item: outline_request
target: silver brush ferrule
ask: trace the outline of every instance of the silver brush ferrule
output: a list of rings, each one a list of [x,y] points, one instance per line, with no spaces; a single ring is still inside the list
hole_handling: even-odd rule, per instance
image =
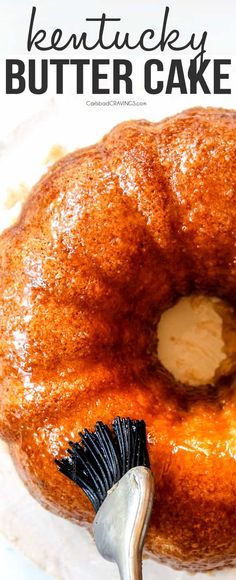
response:
[[[94,536],[96,545],[101,555],[107,560],[116,562],[119,569],[121,580],[142,580],[142,554],[145,537],[152,508],[154,496],[154,479],[150,469],[142,466],[138,466],[131,469],[112,487],[97,513],[94,521],[93,528]]]

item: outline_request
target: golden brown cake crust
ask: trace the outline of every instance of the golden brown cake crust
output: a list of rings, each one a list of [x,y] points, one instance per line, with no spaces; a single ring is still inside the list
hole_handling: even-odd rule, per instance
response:
[[[5,232],[0,239],[1,273],[0,305],[1,315],[1,409],[0,432],[9,443],[15,461],[30,490],[46,507],[77,522],[91,522],[93,518],[91,505],[80,489],[57,471],[53,459],[65,453],[68,439],[76,438],[78,429],[92,428],[99,418],[109,425],[116,414],[146,420],[151,462],[156,481],[156,500],[146,546],[148,553],[175,567],[203,570],[236,563],[236,417],[235,388],[217,385],[213,395],[206,389],[194,396],[188,392],[183,396],[172,379],[163,373],[153,355],[155,330],[160,314],[180,296],[194,291],[222,297],[235,307],[236,259],[235,255],[236,191],[236,112],[219,109],[192,109],[156,124],[145,121],[130,121],[117,126],[97,145],[69,154],[53,166],[34,188],[16,225]]]

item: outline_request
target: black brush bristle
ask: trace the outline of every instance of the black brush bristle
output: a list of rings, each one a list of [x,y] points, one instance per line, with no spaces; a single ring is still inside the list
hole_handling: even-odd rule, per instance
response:
[[[112,424],[113,430],[109,429],[102,421],[96,422],[95,431],[91,432],[86,429],[80,434],[81,442],[69,442],[70,447],[67,451],[68,455],[60,460],[55,460],[59,470],[61,472],[81,487],[84,492],[88,497],[96,512],[103,502],[109,490],[133,467],[140,466],[150,467],[149,459],[146,442],[146,429],[144,420],[132,420],[129,418],[124,418],[116,417]]]

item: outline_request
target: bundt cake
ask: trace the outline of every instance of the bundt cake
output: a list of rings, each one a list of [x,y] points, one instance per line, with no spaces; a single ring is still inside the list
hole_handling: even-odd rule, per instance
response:
[[[156,483],[156,498],[146,545],[146,553],[177,568],[201,571],[236,564],[236,388],[233,376],[220,377],[216,384],[192,388],[182,384],[164,370],[157,356],[157,324],[162,313],[182,296],[197,294],[219,297],[235,308],[236,261],[235,246],[236,201],[236,110],[194,108],[158,123],[131,121],[118,125],[96,145],[69,154],[53,165],[33,189],[16,224],[3,233],[0,240],[1,270],[0,308],[1,312],[1,405],[0,434],[8,443],[17,468],[30,490],[47,508],[80,524],[90,524],[94,516],[90,502],[79,488],[56,470],[55,459],[64,456],[70,439],[76,439],[84,426],[92,430],[97,419],[110,425],[116,415],[144,419],[147,426],[150,460]]]

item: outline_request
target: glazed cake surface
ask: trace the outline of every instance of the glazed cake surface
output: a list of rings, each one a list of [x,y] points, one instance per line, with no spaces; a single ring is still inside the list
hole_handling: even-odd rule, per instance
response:
[[[1,393],[0,433],[7,440],[19,471],[32,493],[48,508],[79,523],[90,524],[94,516],[91,505],[80,489],[57,471],[54,460],[64,455],[70,441],[85,427],[92,430],[97,419],[110,425],[116,415],[144,418],[147,426],[150,459],[156,482],[156,499],[146,545],[147,554],[177,568],[204,570],[236,564],[236,485],[236,396],[233,378],[227,377],[211,388],[207,385],[192,390],[176,382],[158,362],[156,330],[161,313],[183,296],[196,293],[220,297],[235,308],[236,256],[235,248],[236,194],[236,111],[217,109],[191,109],[157,124],[144,121],[130,121],[117,126],[96,145],[69,154],[54,165],[33,189],[16,224],[2,234],[0,241],[1,271],[0,305],[1,317]]]

